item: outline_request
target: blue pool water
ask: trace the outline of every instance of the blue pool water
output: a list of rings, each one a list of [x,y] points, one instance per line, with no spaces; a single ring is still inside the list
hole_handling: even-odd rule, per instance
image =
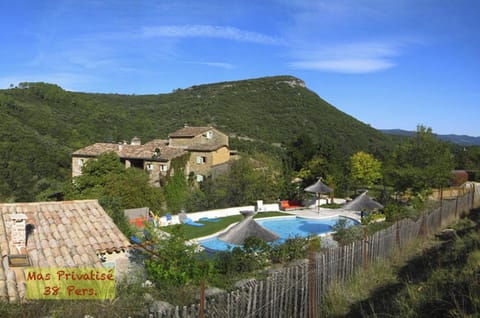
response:
[[[259,224],[272,231],[278,234],[281,238],[275,242],[280,243],[291,237],[306,237],[312,234],[317,235],[327,233],[332,231],[332,226],[336,224],[339,219],[346,219],[348,227],[359,223],[352,219],[339,216],[330,218],[312,219],[298,217],[280,218],[271,218],[256,220]],[[227,250],[236,246],[235,244],[227,243],[214,237],[200,241],[200,245],[209,250],[215,250],[219,251],[223,250]]]

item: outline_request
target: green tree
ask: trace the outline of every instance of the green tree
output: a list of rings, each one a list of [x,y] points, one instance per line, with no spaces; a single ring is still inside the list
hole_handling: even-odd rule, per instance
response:
[[[293,170],[298,171],[311,159],[312,159],[316,152],[316,147],[309,135],[305,133],[301,133],[296,139],[288,143],[286,151],[288,166]]]
[[[188,204],[191,210],[201,210],[217,208],[222,208],[234,206],[250,205],[261,199],[271,201],[275,200],[278,196],[278,182],[279,174],[267,163],[254,160],[243,156],[231,165],[230,170],[226,173],[211,179],[207,179],[201,183],[200,187],[192,192]]]
[[[233,163],[229,172],[219,178],[218,186],[222,187],[226,190],[225,194],[226,201],[225,203],[229,206],[239,206],[247,204],[251,204],[255,202],[259,199],[271,199],[272,188],[274,187],[274,183],[269,172],[270,172],[268,168],[260,164],[260,166],[256,166],[254,161],[253,161],[248,158],[242,157],[242,158]]]
[[[163,195],[160,189],[149,184],[149,175],[142,170],[133,168],[128,168],[122,174],[110,173],[107,178],[104,188],[105,195],[118,198],[121,202],[121,205],[126,208],[135,208],[147,205],[151,210],[158,211],[162,210],[162,205],[164,201]]]
[[[152,187],[149,183],[149,179],[147,173],[141,169],[131,168],[126,169],[120,161],[119,157],[113,152],[100,155],[94,161],[93,159],[86,162],[82,169],[82,175],[74,178],[72,183],[66,184],[64,191],[66,199],[98,199],[101,205],[124,233],[130,234],[128,224],[124,216],[124,209],[147,206],[154,210],[160,210],[163,202],[162,194],[159,188]]]
[[[198,245],[192,244],[187,244],[184,233],[180,225],[175,225],[169,235],[153,235],[153,250],[154,256],[150,255],[145,262],[146,269],[151,279],[156,282],[158,286],[183,286],[191,283],[195,283],[203,278],[207,278],[211,273],[213,269],[212,263],[201,253],[197,252]]]
[[[454,166],[451,153],[447,144],[437,139],[433,134],[431,128],[426,128],[421,125],[417,127],[416,135],[414,137],[407,139],[396,148],[388,159],[385,171],[388,181],[394,188],[398,192],[405,193],[408,189],[415,196],[421,196],[433,188],[446,186],[451,177],[451,172]]]
[[[108,181],[108,178],[112,175],[117,175],[125,173],[125,168],[118,156],[115,152],[110,152],[99,155],[95,160],[88,160],[82,168],[82,175],[74,178],[73,183],[73,187],[72,189],[76,195],[87,197],[98,194],[103,192],[103,188]]]
[[[305,184],[310,184],[316,181],[316,179],[320,177],[325,178],[328,171],[328,163],[326,159],[319,155],[316,155],[307,162],[305,164],[296,175],[303,180]]]
[[[471,146],[455,145],[451,145],[452,151],[454,155],[455,165],[455,169],[462,170],[468,170],[470,175],[471,179],[476,181],[480,180],[480,173],[477,171],[480,171],[480,146]]]
[[[167,184],[163,187],[163,191],[166,200],[167,206],[170,211],[178,213],[181,209],[185,208],[189,197],[190,197],[190,188],[184,173],[184,168],[180,168],[175,169],[175,173],[169,178]]]
[[[382,178],[382,167],[381,162],[372,155],[362,151],[360,151],[351,156],[350,161],[350,180],[353,186],[358,187],[365,187],[369,188],[377,182]]]

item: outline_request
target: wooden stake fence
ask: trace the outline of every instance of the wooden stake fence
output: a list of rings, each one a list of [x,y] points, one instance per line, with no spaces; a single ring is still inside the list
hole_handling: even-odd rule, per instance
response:
[[[470,191],[452,200],[444,200],[439,208],[424,214],[417,220],[404,219],[398,221],[390,227],[369,236],[365,235],[363,240],[319,253],[310,252],[309,261],[277,271],[266,279],[249,286],[230,292],[206,298],[197,305],[178,307],[161,312],[151,312],[151,316],[157,318],[195,318],[199,317],[216,318],[246,318],[263,317],[268,318],[317,317],[318,302],[331,284],[348,279],[352,275],[360,270],[366,270],[367,266],[375,260],[389,258],[396,249],[400,249],[413,239],[436,232],[442,228],[442,223],[446,224],[458,219],[463,212],[469,211],[474,208],[474,191]]]

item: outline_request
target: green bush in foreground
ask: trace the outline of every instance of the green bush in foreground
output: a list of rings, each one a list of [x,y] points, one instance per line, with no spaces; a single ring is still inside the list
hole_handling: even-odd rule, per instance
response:
[[[207,276],[211,270],[212,266],[209,259],[202,253],[197,251],[198,246],[194,244],[187,244],[181,227],[177,225],[173,229],[168,236],[164,235],[160,237],[152,238],[153,256],[151,254],[145,261],[145,265],[150,278],[159,286],[182,286],[199,281]]]

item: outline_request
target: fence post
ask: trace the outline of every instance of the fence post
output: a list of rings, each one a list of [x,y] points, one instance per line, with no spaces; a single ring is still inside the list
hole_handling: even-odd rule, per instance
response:
[[[317,318],[317,308],[316,285],[316,271],[315,260],[314,245],[310,242],[309,251],[309,271],[308,275],[309,307],[309,318]]]
[[[366,226],[364,226],[363,229],[363,265],[364,272],[366,272],[367,268],[367,237]]]
[[[469,210],[473,209],[475,206],[475,199],[476,187],[475,183],[472,183],[472,187],[473,191],[472,195],[471,206]]]
[[[442,222],[443,206],[443,187],[441,187],[440,190],[440,205],[439,222],[439,227],[441,230],[442,226]]]
[[[428,234],[427,222],[426,219],[425,212],[423,212],[422,217],[422,219],[419,231],[419,237],[426,237]]]
[[[399,251],[399,253],[401,253],[401,249],[400,234],[400,228],[399,223],[398,216],[397,214],[396,223],[396,239],[397,247]]]
[[[202,278],[200,288],[200,299],[199,314],[199,318],[204,318],[204,314],[205,296],[205,278]]]
[[[457,194],[456,198],[455,211],[455,220],[459,219],[458,218],[458,205],[459,197]]]

